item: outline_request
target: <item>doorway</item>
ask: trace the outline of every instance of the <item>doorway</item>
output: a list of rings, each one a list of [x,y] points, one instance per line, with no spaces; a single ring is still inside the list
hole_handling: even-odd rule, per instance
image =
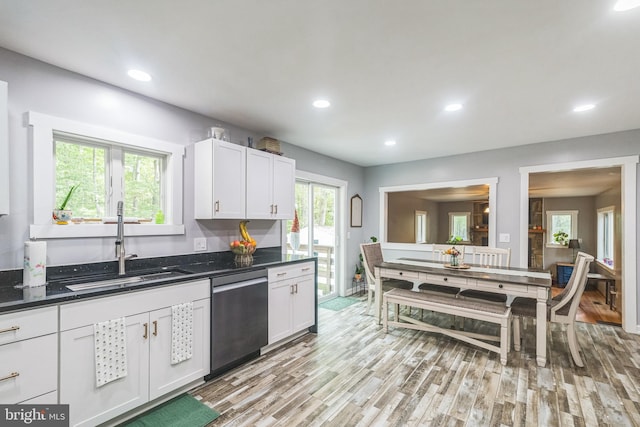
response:
[[[638,156],[580,161],[565,163],[544,165],[520,168],[521,180],[520,237],[520,266],[527,266],[531,252],[528,247],[531,228],[530,215],[529,197],[537,197],[538,195],[530,192],[530,180],[534,174],[583,172],[589,169],[620,168],[620,182],[621,204],[619,211],[621,236],[636,235],[636,179]],[[637,307],[636,286],[636,248],[634,239],[621,239],[620,267],[616,269],[619,275],[621,284],[619,289],[623,297],[619,307],[622,317],[622,327],[626,332],[638,333],[636,311]],[[545,248],[553,247],[551,239],[552,234],[544,238]],[[543,261],[545,269],[551,268]],[[590,249],[596,256],[594,247]]]
[[[342,214],[341,188],[330,182],[321,182],[319,176],[314,179],[297,176],[295,187],[295,216],[293,220],[287,221],[286,229],[287,239],[287,254],[312,256],[317,258],[318,303],[338,296],[340,290],[338,285],[341,274],[341,259],[339,239]]]

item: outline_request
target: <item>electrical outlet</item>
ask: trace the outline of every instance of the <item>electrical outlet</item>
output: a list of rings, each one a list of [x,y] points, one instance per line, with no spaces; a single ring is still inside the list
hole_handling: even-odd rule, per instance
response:
[[[195,238],[194,241],[194,251],[205,251],[207,248],[207,243],[206,238]]]
[[[499,242],[504,243],[509,243],[510,241],[510,234],[508,233],[500,233],[499,236]]]

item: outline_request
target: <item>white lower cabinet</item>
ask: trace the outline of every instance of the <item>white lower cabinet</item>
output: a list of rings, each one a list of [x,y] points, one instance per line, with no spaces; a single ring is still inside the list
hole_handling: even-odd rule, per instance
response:
[[[210,334],[210,280],[201,280],[162,288],[64,305],[60,307],[60,403],[70,404],[70,425],[97,425],[138,407],[170,392],[200,379],[209,373]],[[120,318],[124,316],[126,327],[127,375],[100,387],[96,386],[94,350],[94,323]],[[171,365],[171,305],[193,301],[193,357],[175,365]]]
[[[7,404],[25,403],[35,401],[47,404],[57,403],[57,379],[58,345],[57,335],[58,323],[58,307],[47,307],[39,309],[28,310],[0,315],[0,402]]]
[[[275,343],[301,331],[315,324],[315,272],[314,263],[300,263],[291,265],[269,269],[269,345]]]

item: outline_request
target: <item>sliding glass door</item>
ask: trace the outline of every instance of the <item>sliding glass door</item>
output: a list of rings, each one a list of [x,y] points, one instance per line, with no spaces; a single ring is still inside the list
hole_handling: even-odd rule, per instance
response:
[[[338,188],[329,185],[308,181],[296,180],[296,219],[287,221],[287,253],[304,254],[318,257],[318,297],[320,301],[332,298],[337,295],[336,280],[336,248],[337,226],[336,221],[338,217],[337,206]]]

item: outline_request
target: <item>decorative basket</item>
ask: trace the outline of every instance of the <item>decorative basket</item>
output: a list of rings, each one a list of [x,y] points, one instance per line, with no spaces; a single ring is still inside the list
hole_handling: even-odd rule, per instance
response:
[[[234,260],[234,264],[238,267],[247,267],[252,265],[253,263],[253,256],[250,254],[236,254]]]

